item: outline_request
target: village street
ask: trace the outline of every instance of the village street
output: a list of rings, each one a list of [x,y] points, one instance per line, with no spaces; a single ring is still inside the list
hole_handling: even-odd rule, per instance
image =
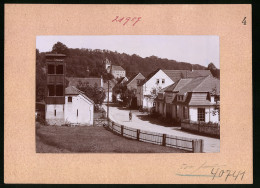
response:
[[[183,137],[197,139],[203,139],[204,141],[204,145],[203,152],[209,153],[212,152],[220,152],[220,139],[213,138],[205,136],[202,136],[182,131],[180,127],[168,127],[156,124],[156,120],[154,121],[150,118],[147,117],[147,113],[143,113],[138,111],[139,110],[132,110],[132,121],[129,121],[129,110],[114,104],[110,104],[109,107],[109,116],[111,120],[119,124],[138,129],[154,132]],[[103,107],[107,112],[107,107],[104,103]]]

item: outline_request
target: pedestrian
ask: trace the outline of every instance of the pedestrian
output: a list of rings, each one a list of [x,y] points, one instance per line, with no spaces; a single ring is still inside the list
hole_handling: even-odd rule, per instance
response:
[[[132,121],[132,112],[130,110],[129,115],[129,121]]]

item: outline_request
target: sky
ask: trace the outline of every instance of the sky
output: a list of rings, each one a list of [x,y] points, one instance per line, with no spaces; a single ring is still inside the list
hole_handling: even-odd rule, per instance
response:
[[[207,67],[210,62],[213,62],[216,67],[219,68],[219,36],[203,35],[187,35],[183,36],[179,35],[105,35],[101,36],[93,35],[92,36],[88,35],[89,36],[36,36],[36,47],[40,52],[44,52],[51,51],[53,45],[59,41],[66,45],[69,48],[82,48],[108,50],[112,51],[116,51],[120,53],[125,53],[131,55],[136,54],[144,58],[148,57],[153,55],[162,58],[166,58],[171,60],[175,60],[181,62],[185,62],[193,64],[199,64]]]

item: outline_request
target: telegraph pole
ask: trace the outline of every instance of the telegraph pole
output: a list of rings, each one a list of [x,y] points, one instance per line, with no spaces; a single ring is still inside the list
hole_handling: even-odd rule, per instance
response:
[[[108,82],[108,88],[107,101],[107,120],[109,126],[109,79]]]

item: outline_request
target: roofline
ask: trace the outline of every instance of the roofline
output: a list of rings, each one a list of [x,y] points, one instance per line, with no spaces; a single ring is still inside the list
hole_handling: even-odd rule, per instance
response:
[[[142,74],[139,72],[127,85],[131,83],[139,74]]]

